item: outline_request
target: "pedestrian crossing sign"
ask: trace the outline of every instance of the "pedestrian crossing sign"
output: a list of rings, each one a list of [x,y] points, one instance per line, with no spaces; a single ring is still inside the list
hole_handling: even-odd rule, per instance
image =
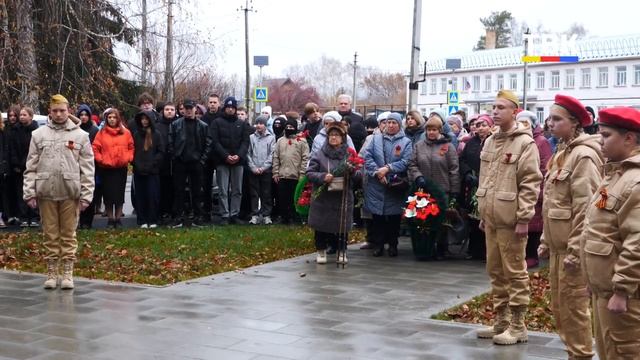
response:
[[[448,107],[448,111],[449,115],[451,115],[459,110],[459,106],[457,105],[449,105]]]
[[[459,92],[457,91],[448,91],[448,95],[447,99],[448,99],[447,103],[450,105],[455,105],[459,104]]]
[[[256,87],[254,90],[254,101],[259,102],[268,102],[268,88],[266,87]]]

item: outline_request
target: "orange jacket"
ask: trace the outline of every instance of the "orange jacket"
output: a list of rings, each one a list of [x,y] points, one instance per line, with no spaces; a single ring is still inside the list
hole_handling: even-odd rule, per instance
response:
[[[119,168],[128,166],[129,163],[133,161],[134,155],[134,144],[132,136],[129,130],[121,126],[117,128],[113,128],[106,126],[98,132],[92,145],[97,164],[103,167],[110,168]]]

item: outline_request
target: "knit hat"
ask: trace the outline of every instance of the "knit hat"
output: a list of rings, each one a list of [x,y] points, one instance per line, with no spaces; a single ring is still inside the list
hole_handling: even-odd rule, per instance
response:
[[[200,110],[200,111],[203,115],[207,114],[208,111],[207,110],[204,106],[200,104],[196,104],[196,108]]]
[[[535,113],[525,110],[526,111],[522,111],[517,114],[516,119],[518,121],[529,121],[530,124],[532,129],[534,129],[538,126],[540,122]]]
[[[224,108],[231,107],[235,109],[237,109],[237,101],[235,97],[231,96],[229,96],[224,100],[224,104],[223,106]]]
[[[288,126],[292,126],[293,128],[297,130],[298,126],[298,124],[297,120],[293,119],[287,119],[284,124],[285,124],[285,129]]]
[[[434,116],[432,115],[437,115],[443,123],[444,123],[447,117],[447,111],[443,108],[436,108],[438,109],[434,109],[429,115],[429,117]]]
[[[268,117],[265,115],[259,115],[254,121],[255,124],[261,124],[266,125],[268,121]]]
[[[476,120],[476,123],[481,122],[486,122],[488,126],[492,128],[494,126],[494,122],[492,117],[490,115],[486,114],[480,114]]]
[[[84,112],[86,112],[90,119],[92,115],[92,112],[88,104],[82,104],[78,106],[76,113],[76,117],[80,118],[81,114]]]
[[[267,112],[270,119],[272,115],[272,107],[270,106],[266,106],[262,108],[261,113],[263,112]]]
[[[402,124],[402,118],[401,114],[394,112],[392,112],[388,115],[387,120],[388,121],[393,120],[391,121],[396,121],[399,125]]]
[[[390,113],[391,112],[387,111],[379,114],[377,118],[377,122],[380,123],[382,121],[386,121]]]
[[[458,128],[458,130],[461,130],[463,128],[462,119],[457,115],[451,115],[447,117],[446,120],[449,125],[453,125],[455,124]]]
[[[324,122],[330,119],[334,122],[339,122],[342,120],[342,116],[336,111],[329,111],[323,115],[323,122]]]

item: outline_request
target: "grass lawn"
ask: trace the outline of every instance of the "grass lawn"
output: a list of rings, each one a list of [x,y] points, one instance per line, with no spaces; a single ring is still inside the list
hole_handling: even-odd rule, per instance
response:
[[[95,230],[83,230],[78,232],[78,249],[74,275],[88,278],[157,285],[164,285],[223,272],[235,270],[310,253],[315,251],[312,230],[305,226],[236,226],[182,229],[133,229],[109,231]],[[0,233],[0,268],[41,273],[46,271],[41,232],[30,231]],[[354,230],[350,235],[351,242],[363,242],[364,232]]]
[[[549,274],[546,268],[529,274],[530,279],[531,299],[526,319],[527,328],[532,331],[555,332],[555,322],[550,307],[550,286],[548,278]],[[494,317],[493,308],[493,304],[489,292],[476,297],[469,301],[432,316],[433,319],[477,324],[492,325],[492,321]]]

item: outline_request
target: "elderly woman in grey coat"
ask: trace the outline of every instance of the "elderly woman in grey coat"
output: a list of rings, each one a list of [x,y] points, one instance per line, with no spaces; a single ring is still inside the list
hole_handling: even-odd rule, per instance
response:
[[[314,189],[314,193],[324,185],[328,187],[320,192],[318,196],[311,201],[308,220],[309,226],[315,230],[315,242],[318,253],[316,260],[318,264],[325,264],[327,260],[326,251],[328,244],[336,244],[341,237],[345,247],[348,234],[352,227],[354,202],[353,191],[353,183],[361,178],[360,172],[351,167],[346,167],[345,161],[349,156],[347,140],[347,131],[340,123],[334,122],[326,127],[327,141],[310,159],[306,174]],[[342,167],[349,175],[349,181],[343,181],[341,190],[338,185],[332,190],[331,183],[338,183],[339,177],[331,172]],[[347,263],[346,248],[342,247],[338,252],[337,261],[343,264]]]

